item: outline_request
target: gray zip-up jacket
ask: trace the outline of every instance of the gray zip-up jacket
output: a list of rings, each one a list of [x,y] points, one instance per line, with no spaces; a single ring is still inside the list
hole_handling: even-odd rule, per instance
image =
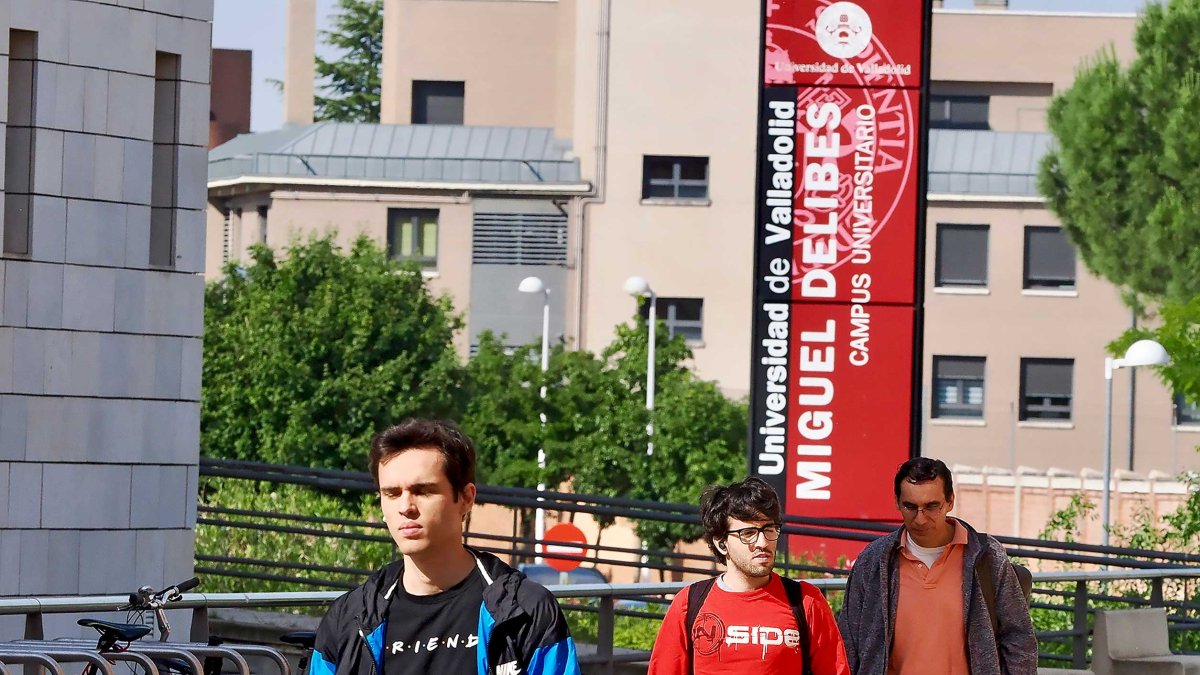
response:
[[[984,547],[974,529],[960,519],[957,524],[967,528],[969,535],[963,562],[963,595],[967,654],[971,675],[1037,675],[1038,648],[1025,598],[1002,545],[993,538],[987,537],[988,547]],[[858,557],[850,573],[843,606],[838,621],[851,671],[855,675],[886,675],[894,631],[899,585],[897,570],[902,528],[872,542]],[[976,580],[976,562],[982,554],[990,558],[996,595],[995,602],[999,636],[994,633],[982,590]]]

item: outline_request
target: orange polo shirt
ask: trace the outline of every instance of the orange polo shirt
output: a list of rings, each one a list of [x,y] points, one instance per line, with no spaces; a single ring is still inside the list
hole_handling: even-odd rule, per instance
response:
[[[963,597],[963,559],[968,540],[968,530],[949,518],[954,525],[954,537],[932,567],[928,568],[908,550],[908,533],[902,534],[900,555],[898,559],[899,588],[893,638],[888,665],[888,675],[970,675],[967,657]]]

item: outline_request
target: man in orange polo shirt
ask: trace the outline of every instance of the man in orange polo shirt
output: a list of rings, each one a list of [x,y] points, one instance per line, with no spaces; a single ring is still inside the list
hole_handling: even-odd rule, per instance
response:
[[[872,542],[857,559],[852,568],[839,621],[852,674],[861,675],[1037,675],[1037,644],[1023,592],[1002,545],[991,537],[978,533],[965,522],[948,516],[954,505],[953,478],[947,466],[940,460],[921,457],[903,463],[894,478],[894,491],[904,526]],[[994,590],[995,629],[977,570],[989,570]]]

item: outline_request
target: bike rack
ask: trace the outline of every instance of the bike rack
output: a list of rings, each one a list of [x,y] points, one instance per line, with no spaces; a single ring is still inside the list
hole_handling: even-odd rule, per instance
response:
[[[146,675],[160,675],[157,667],[151,659],[143,655],[124,651],[102,652],[96,652],[92,643],[78,644],[84,641],[72,641],[68,639],[56,639],[52,640],[19,640],[7,643],[2,646],[12,647],[18,649],[54,653],[65,648],[73,649],[77,646],[90,652],[98,654],[109,661],[128,661],[140,666]]]
[[[44,655],[59,663],[68,662],[85,662],[95,666],[104,675],[114,675],[111,663],[93,649],[78,649],[69,644],[57,643],[53,641],[21,641],[15,642],[0,643],[0,653],[20,655]],[[61,667],[56,667],[56,675],[62,675]],[[32,665],[46,665],[36,663]]]
[[[275,663],[280,669],[280,675],[291,675],[291,670],[290,665],[281,652],[273,648],[257,645],[252,645],[232,643],[223,643],[221,646],[235,651],[247,657],[262,657]]]
[[[286,659],[279,651],[269,647],[255,645],[227,644],[216,646],[198,643],[152,642],[132,642],[125,651],[99,653],[94,650],[94,643],[81,638],[61,638],[52,640],[21,640],[0,644],[0,648],[11,647],[24,653],[26,650],[60,654],[88,654],[110,660],[135,662],[148,675],[160,675],[159,669],[150,657],[179,658],[187,662],[194,675],[204,675],[204,667],[201,658],[216,657],[232,662],[238,670],[238,675],[252,675],[246,657],[262,657],[273,663],[279,670],[279,675],[291,675],[291,669]]]
[[[187,662],[195,675],[204,675],[204,668],[201,658],[216,657],[232,662],[237,668],[239,675],[251,675],[248,663],[238,650],[224,646],[212,646],[198,643],[148,642],[135,641],[129,644],[128,649],[121,654],[143,654],[153,657],[180,658]],[[78,638],[71,638],[53,641],[59,643],[82,647],[88,641]]]
[[[54,675],[64,675],[59,663],[47,655],[33,652],[11,651],[0,649],[0,672],[4,675],[10,675],[4,664],[8,663],[15,665],[30,665],[35,666],[34,671],[40,671],[41,667],[48,670]],[[30,669],[24,672],[29,673]]]

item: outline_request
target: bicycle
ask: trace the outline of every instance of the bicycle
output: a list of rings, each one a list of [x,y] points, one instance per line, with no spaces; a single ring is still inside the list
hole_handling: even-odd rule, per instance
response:
[[[315,645],[316,631],[295,631],[279,636],[282,642],[293,645],[300,648],[304,653],[299,660],[297,668],[298,675],[303,675],[307,672],[307,668]]]
[[[170,628],[165,609],[167,603],[178,601],[184,593],[198,587],[200,580],[194,577],[157,592],[151,586],[143,586],[129,596],[128,604],[117,609],[128,614],[152,611],[160,634],[158,642],[166,642],[170,635]],[[93,628],[100,633],[95,649],[102,654],[127,651],[131,643],[150,634],[152,627],[142,624],[112,622],[98,619],[84,618],[76,621],[81,626]],[[195,672],[194,664],[175,658],[157,658],[153,661],[163,671],[179,673],[186,675]],[[97,675],[97,667],[90,663],[82,670],[82,675]],[[203,675],[216,675],[209,671],[212,665],[206,661]],[[219,660],[216,669],[219,674]]]

